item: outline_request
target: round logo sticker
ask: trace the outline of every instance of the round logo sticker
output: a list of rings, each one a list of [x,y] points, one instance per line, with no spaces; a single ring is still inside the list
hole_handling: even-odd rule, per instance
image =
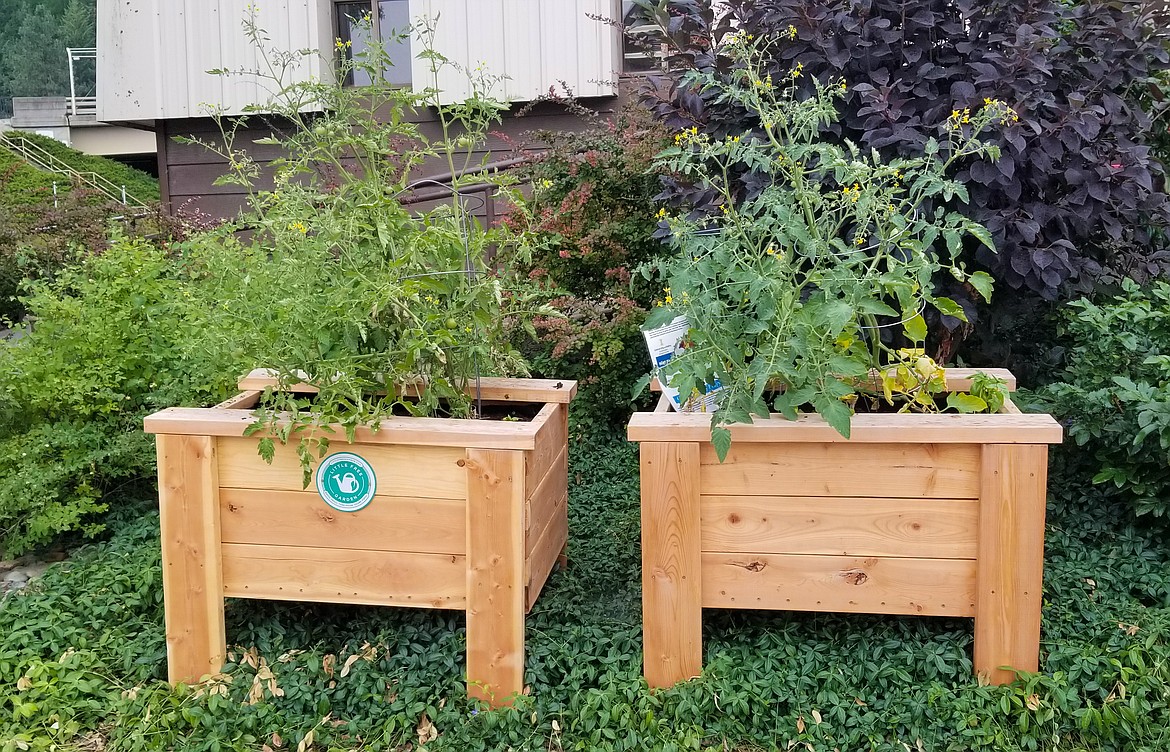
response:
[[[330,507],[343,512],[356,512],[367,506],[374,497],[376,490],[376,478],[372,467],[365,459],[353,453],[343,452],[331,455],[322,462],[316,471],[316,484],[319,495]]]

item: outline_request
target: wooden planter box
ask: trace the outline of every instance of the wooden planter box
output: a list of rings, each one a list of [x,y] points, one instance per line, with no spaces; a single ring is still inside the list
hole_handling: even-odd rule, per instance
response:
[[[974,667],[992,683],[1009,683],[1015,675],[1004,667],[1035,672],[1038,668],[1048,443],[1060,443],[1063,429],[1051,416],[1023,414],[1010,402],[999,415],[855,415],[848,441],[814,414],[791,422],[780,416],[732,427],[733,444],[722,464],[710,444],[710,415],[669,413],[663,403],[657,412],[634,414],[628,429],[629,440],[640,442],[645,677],[651,686],[664,687],[698,675],[702,667],[701,616],[704,607],[975,617]],[[950,369],[947,382],[955,391],[969,390],[971,370]],[[1015,383],[1009,372],[989,370],[993,374]]]
[[[220,670],[225,658],[224,597],[231,597],[466,610],[467,619],[467,678],[469,694],[497,705],[523,689],[525,615],[535,601],[567,543],[567,410],[577,388],[573,381],[483,379],[481,395],[486,403],[535,403],[539,410],[534,420],[523,422],[404,417],[385,420],[379,431],[359,430],[354,445],[335,439],[328,454],[349,452],[367,461],[377,481],[372,500],[360,511],[344,512],[327,505],[313,483],[305,490],[294,443],[278,447],[271,465],[257,455],[258,436],[243,437],[263,389],[276,383],[261,370],[240,381],[241,394],[213,409],[170,408],[145,418],[145,431],[157,435],[166,630],[170,681],[191,683]]]

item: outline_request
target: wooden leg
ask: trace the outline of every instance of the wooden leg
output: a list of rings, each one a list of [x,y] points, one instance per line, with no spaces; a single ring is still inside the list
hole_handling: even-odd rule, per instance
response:
[[[468,504],[467,509],[467,682],[469,695],[497,706],[510,704],[511,696],[523,692],[525,590],[524,565],[524,457],[521,451],[468,449],[467,454]]]
[[[559,570],[563,570],[567,568],[569,563],[568,554],[568,544],[567,541],[557,558],[557,566]]]
[[[650,687],[667,687],[700,674],[702,666],[702,640],[699,469],[699,447],[697,443],[667,443],[645,442],[640,445],[644,644],[644,673]]]
[[[196,436],[159,435],[157,439],[165,622],[168,659],[168,676],[171,683],[197,683],[203,676],[221,671],[226,653],[218,491],[218,469],[215,454],[215,438]]]
[[[1016,674],[1002,667],[1031,672],[1038,670],[1041,611],[1048,446],[1044,445],[986,445],[983,450],[977,567],[974,660],[975,671],[993,684],[1011,683]]]

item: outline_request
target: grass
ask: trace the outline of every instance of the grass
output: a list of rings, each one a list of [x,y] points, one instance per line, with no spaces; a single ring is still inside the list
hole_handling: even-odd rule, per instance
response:
[[[0,708],[0,749],[225,750],[391,749],[395,750],[726,749],[943,751],[1032,749],[1137,752],[1170,749],[1170,544],[1162,532],[1136,526],[1128,513],[1103,502],[1083,480],[1055,468],[1048,535],[1042,673],[1005,688],[980,686],[972,677],[970,620],[714,611],[705,618],[706,667],[702,679],[652,694],[641,681],[639,526],[636,452],[617,435],[586,440],[578,435],[571,448],[571,568],[555,575],[527,621],[527,678],[532,692],[512,709],[488,712],[467,701],[462,683],[463,617],[449,612],[231,600],[226,615],[232,662],[217,682],[197,690],[166,687],[157,523],[149,488],[118,506],[110,520],[111,539],[81,549],[67,565],[54,567],[29,593],[11,598],[0,611]]]

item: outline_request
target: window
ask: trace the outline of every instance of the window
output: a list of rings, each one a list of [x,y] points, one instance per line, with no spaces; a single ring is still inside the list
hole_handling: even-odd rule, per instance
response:
[[[645,11],[630,0],[622,0],[622,22],[624,27],[623,42],[623,73],[638,73],[655,71],[660,69],[659,55],[655,49],[643,40],[646,34],[657,27],[645,20]]]
[[[365,0],[361,2],[335,2],[335,10],[337,37],[345,45],[341,53],[348,60],[361,62],[373,45],[379,45],[384,49],[390,65],[383,73],[384,80],[392,84],[410,86],[412,61],[410,31],[409,0]],[[371,83],[369,73],[364,70],[352,70],[347,76],[343,84],[353,86],[365,86]]]

